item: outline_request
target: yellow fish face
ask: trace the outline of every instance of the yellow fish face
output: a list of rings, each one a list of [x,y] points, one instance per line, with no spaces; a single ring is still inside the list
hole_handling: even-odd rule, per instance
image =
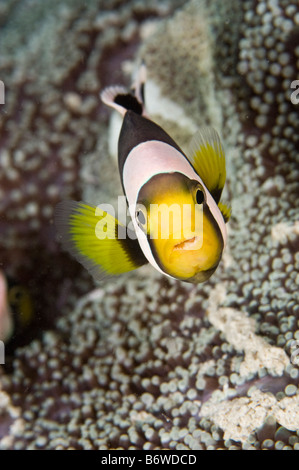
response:
[[[206,201],[206,189],[197,181],[191,180],[181,173],[163,173],[155,176],[144,185],[139,194],[136,209],[136,218],[140,227],[146,233],[153,257],[160,268],[163,272],[175,278],[191,282],[203,282],[211,276],[219,264],[224,246],[223,238],[219,227]]]
[[[12,286],[8,289],[8,301],[11,307],[11,308],[15,315],[15,319],[19,326],[23,328],[28,326],[32,320],[33,314],[33,304],[31,296],[27,288],[21,285],[16,284]]]

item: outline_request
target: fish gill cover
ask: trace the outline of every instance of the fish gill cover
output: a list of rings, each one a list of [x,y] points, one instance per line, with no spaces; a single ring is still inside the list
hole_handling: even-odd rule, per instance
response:
[[[0,78],[5,85],[5,105],[1,105],[0,130],[0,254],[1,270],[29,288],[35,304],[35,319],[31,327],[6,352],[6,365],[0,371],[0,448],[5,449],[215,449],[252,448],[299,449],[298,343],[299,230],[298,109],[291,85],[298,78],[299,44],[299,10],[296,1],[212,1],[171,2],[109,1],[9,1],[1,5],[1,43]],[[98,93],[105,86],[121,80],[124,72],[130,73],[137,56],[146,60],[149,76],[148,91],[162,106],[151,109],[156,119],[183,145],[199,125],[211,124],[221,132],[227,156],[227,194],[233,208],[227,249],[222,264],[209,282],[194,287],[163,277],[146,267],[121,279],[95,286],[85,272],[65,254],[61,254],[51,226],[54,206],[64,198],[111,202],[121,190],[113,162],[108,155],[108,113],[100,103]]]

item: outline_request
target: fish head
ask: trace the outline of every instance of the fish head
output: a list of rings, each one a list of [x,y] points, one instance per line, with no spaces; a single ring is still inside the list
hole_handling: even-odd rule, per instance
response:
[[[216,269],[220,261],[224,246],[224,239],[220,228],[215,217],[214,211],[220,212],[216,204],[211,208],[207,202],[207,190],[200,181],[194,180],[179,172],[163,173],[154,176],[143,185],[138,195],[135,215],[137,224],[146,236],[150,251],[149,262],[152,257],[161,271],[174,278],[196,283],[203,282],[209,278]]]

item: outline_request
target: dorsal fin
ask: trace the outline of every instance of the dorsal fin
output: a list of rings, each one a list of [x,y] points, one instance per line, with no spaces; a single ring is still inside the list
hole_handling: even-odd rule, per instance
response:
[[[191,140],[187,154],[189,160],[207,188],[218,205],[226,179],[225,158],[224,150],[223,148],[218,134],[212,127],[201,127]]]

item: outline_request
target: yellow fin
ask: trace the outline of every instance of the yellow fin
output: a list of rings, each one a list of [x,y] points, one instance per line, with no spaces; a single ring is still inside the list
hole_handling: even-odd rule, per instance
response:
[[[82,202],[68,201],[63,201],[57,205],[55,212],[55,225],[61,242],[64,248],[74,256],[83,266],[87,268],[93,277],[97,280],[101,280],[112,275],[116,275],[133,270],[147,263],[147,261],[139,245],[137,239],[131,239],[126,232],[127,228],[111,215],[97,207],[87,205]],[[119,231],[119,227],[122,231],[123,238],[118,239]]]
[[[224,203],[220,202],[219,201],[218,206],[223,216],[225,223],[227,223],[231,216],[231,207]]]
[[[189,160],[207,188],[217,203],[219,202],[226,178],[225,157],[224,151],[218,134],[212,127],[201,127],[191,140],[187,154]]]

